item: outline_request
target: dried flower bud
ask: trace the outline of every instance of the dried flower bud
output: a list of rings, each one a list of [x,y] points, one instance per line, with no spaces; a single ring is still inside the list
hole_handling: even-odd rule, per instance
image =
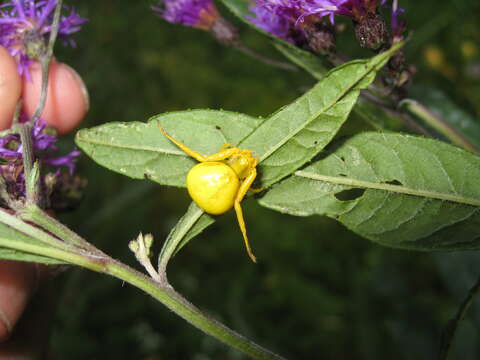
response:
[[[306,40],[309,48],[313,51],[319,54],[323,55],[327,55],[333,53],[335,49],[336,45],[335,31],[334,27],[331,23],[327,23],[322,21],[320,21],[313,23],[305,23],[302,27],[305,34]]]
[[[371,13],[366,16],[359,22],[355,22],[355,33],[356,37],[359,42],[360,46],[368,49],[377,50],[386,44],[388,37],[388,33],[386,25],[383,19],[377,14],[371,14]]]

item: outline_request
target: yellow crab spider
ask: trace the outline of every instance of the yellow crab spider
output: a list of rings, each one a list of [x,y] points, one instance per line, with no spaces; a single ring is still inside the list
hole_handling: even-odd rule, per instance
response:
[[[235,210],[237,218],[244,240],[247,252],[252,261],[256,263],[256,258],[253,253],[249,244],[242,209],[240,204],[248,191],[254,191],[251,186],[255,179],[257,174],[256,166],[258,162],[257,158],[253,156],[251,151],[241,149],[225,144],[217,153],[205,156],[189,148],[185,145],[172,137],[160,126],[160,130],[167,138],[188,155],[200,162],[200,163],[191,168],[187,174],[186,183],[189,194],[195,203],[206,212],[210,214],[217,215],[227,212],[233,207]]]

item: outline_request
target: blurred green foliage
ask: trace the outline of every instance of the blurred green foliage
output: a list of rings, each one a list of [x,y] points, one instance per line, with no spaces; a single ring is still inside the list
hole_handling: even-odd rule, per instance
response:
[[[478,253],[427,254],[383,248],[353,234],[332,220],[320,217],[299,218],[279,214],[260,207],[252,200],[246,200],[244,207],[251,243],[260,262],[257,266],[249,261],[233,214],[222,215],[215,224],[193,241],[173,260],[169,270],[169,279],[176,288],[195,304],[243,334],[291,359],[427,359],[436,356],[442,329],[480,273]],[[81,14],[91,20],[77,37],[78,49],[58,47],[57,58],[77,69],[87,83],[91,98],[91,109],[83,126],[88,127],[112,121],[142,121],[157,113],[192,108],[219,108],[264,116],[295,99],[315,82],[304,72],[286,72],[271,68],[230,48],[219,45],[205,32],[168,24],[152,14],[149,2],[120,0],[74,2]],[[137,290],[114,280],[81,270],[72,270],[58,278],[60,303],[54,322],[52,352],[58,359],[241,359],[240,355],[201,333]],[[402,0],[413,38],[407,46],[408,59],[419,68],[414,82],[426,88],[437,88],[475,118],[480,112],[480,27],[478,20],[480,5],[476,0],[460,0],[452,2]],[[141,231],[154,233],[158,247],[187,207],[189,200],[185,190],[161,187],[147,182],[135,181],[107,171],[84,157],[79,168],[90,183],[79,209],[63,217],[66,223],[110,254],[138,268],[126,244]],[[452,359],[479,359],[480,306],[478,300],[457,335]],[[242,40],[265,55],[277,56],[267,40],[242,25]],[[345,33],[340,37],[342,48],[352,56],[366,56]],[[443,67],[433,66],[427,59],[432,48],[444,57]],[[466,43],[473,46],[473,52],[465,53]]]

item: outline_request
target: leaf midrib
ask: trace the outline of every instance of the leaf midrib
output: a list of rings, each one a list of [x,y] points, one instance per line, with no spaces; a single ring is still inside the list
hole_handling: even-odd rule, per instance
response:
[[[384,183],[378,183],[345,177],[339,177],[323,175],[300,170],[293,173],[297,176],[314,180],[349,186],[371,189],[383,190],[391,192],[441,200],[470,205],[475,206],[480,206],[480,199],[469,198],[457,195],[410,188],[402,185],[396,185]]]
[[[309,120],[303,123],[293,131],[291,132],[280,141],[275,144],[272,148],[261,156],[259,162],[260,163],[270,156],[280,148],[286,143],[293,138],[300,132],[307,127],[307,126],[321,115],[337,104],[339,100],[343,98],[351,89],[363,79],[363,77],[356,81],[337,97],[329,104],[317,112],[316,112],[314,116],[311,116]],[[273,121],[281,114],[279,113],[273,117],[271,121]],[[365,76],[370,73],[370,70]]]
[[[105,142],[83,138],[79,134],[77,137],[78,140],[89,144],[115,148],[118,148],[130,150],[139,150],[146,151],[155,152],[159,154],[174,155],[188,157],[183,151],[177,150],[166,150],[155,147],[131,146],[132,145],[117,144],[109,142]]]
[[[362,62],[370,68],[364,74],[349,86],[345,88],[343,92],[327,105],[310,117],[310,119],[297,128],[292,132],[291,132],[268,151],[261,156],[260,155],[259,163],[260,163],[270,156],[291,139],[304,129],[312,122],[319,117],[319,116],[327,111],[337,104],[347,94],[352,91],[353,88],[375,70],[379,64],[383,63],[383,57],[382,60],[377,61],[371,65],[370,62],[372,60],[364,60],[358,61],[358,65]],[[283,110],[281,112],[276,114],[272,118],[271,122],[280,115]],[[328,78],[328,73],[321,81],[326,81]],[[304,94],[301,99],[296,100],[299,102],[306,96]],[[356,91],[359,92],[360,88]],[[286,108],[285,111],[289,111]]]

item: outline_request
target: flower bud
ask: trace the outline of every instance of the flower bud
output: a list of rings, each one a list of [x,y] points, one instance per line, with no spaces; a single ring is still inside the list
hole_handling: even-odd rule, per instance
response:
[[[336,45],[335,30],[333,25],[329,23],[324,22],[308,23],[306,22],[303,28],[307,43],[309,48],[316,53],[323,55],[327,55],[332,53],[335,49]]]
[[[360,46],[368,49],[377,50],[386,44],[388,37],[388,33],[386,25],[384,21],[378,14],[373,13],[369,13],[361,19],[361,21],[355,23],[355,35],[360,44]]]

